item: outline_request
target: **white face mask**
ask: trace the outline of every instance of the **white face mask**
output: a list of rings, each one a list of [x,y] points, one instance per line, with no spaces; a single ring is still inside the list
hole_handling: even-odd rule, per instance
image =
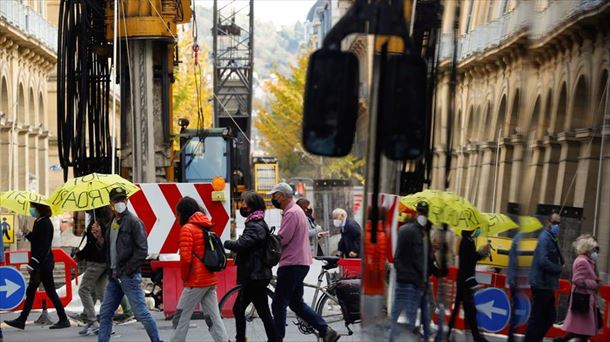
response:
[[[338,228],[342,226],[343,221],[339,219],[334,219],[333,221],[333,225]]]
[[[117,213],[121,214],[125,211],[127,206],[125,202],[118,202],[114,204],[114,209]]]
[[[591,259],[596,262],[598,260],[599,254],[596,252],[592,252],[591,255]]]
[[[426,216],[422,215],[418,215],[420,216],[417,216],[417,221],[421,226],[425,226],[426,225],[428,221]]]

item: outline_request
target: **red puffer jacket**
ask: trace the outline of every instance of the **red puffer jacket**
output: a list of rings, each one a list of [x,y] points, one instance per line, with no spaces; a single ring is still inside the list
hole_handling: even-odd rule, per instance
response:
[[[217,276],[206,268],[202,261],[205,252],[203,227],[211,227],[212,223],[206,215],[201,212],[197,212],[191,216],[188,222],[181,228],[179,246],[180,244],[180,257],[181,275],[185,287],[206,287],[216,285],[218,281]]]

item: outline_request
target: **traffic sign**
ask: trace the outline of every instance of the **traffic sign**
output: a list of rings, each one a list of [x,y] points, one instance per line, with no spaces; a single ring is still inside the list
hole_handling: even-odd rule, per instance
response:
[[[0,269],[0,310],[10,310],[18,306],[24,298],[26,293],[26,281],[20,271],[13,267],[9,266],[2,266]]]
[[[477,320],[478,326],[489,332],[495,333],[504,329],[510,320],[511,309],[509,300],[505,292],[496,288],[486,288],[475,293],[474,298],[474,303],[477,310]]]
[[[531,304],[529,299],[524,293],[519,293],[513,298],[514,304],[514,309],[513,307],[517,327],[518,326],[524,324],[528,321],[530,315],[531,309]]]
[[[15,214],[0,214],[0,235],[1,233],[5,244],[13,244],[15,241]]]

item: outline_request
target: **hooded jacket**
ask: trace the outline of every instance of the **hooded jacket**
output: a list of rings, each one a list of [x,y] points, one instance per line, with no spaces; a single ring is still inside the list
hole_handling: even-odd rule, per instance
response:
[[[180,251],[180,259],[181,275],[185,287],[206,287],[216,285],[218,281],[216,274],[208,270],[202,261],[205,255],[204,234],[203,229],[210,229],[214,225],[205,214],[201,212],[197,212],[191,216],[186,224],[181,228],[179,241]]]

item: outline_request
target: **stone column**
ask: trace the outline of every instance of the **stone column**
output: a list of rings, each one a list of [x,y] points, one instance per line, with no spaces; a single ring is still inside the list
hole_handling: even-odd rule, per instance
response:
[[[27,190],[28,175],[28,141],[27,136],[28,130],[28,126],[24,126],[21,128],[17,128],[17,137],[16,146],[14,146],[14,153],[16,153],[15,158],[14,157],[15,162],[13,170],[14,174],[14,180],[13,189],[16,190]]]
[[[27,185],[26,189],[32,191],[38,191],[38,184],[39,180],[38,169],[38,139],[37,137],[39,129],[38,128],[34,129],[30,129],[28,133],[28,164],[26,176],[27,178]],[[31,183],[30,182],[34,178],[36,182],[36,187],[30,187]]]
[[[480,163],[480,174],[476,181],[478,182],[478,192],[476,204],[479,209],[483,212],[489,212],[493,211],[492,204],[493,198],[492,200],[496,165],[496,150],[497,144],[492,141],[484,143],[481,147],[482,159]]]
[[[560,153],[560,146],[555,136],[546,136],[543,142],[544,150],[544,156],[542,170],[540,189],[539,203],[546,204],[553,204],[560,205],[554,201],[556,183],[553,181],[557,179],[557,177]]]
[[[513,148],[512,163],[511,167],[509,192],[508,201],[511,202],[518,202],[519,198],[519,194],[522,189],[521,182],[522,175],[523,171],[523,163],[525,144],[522,134],[516,134],[511,137],[511,141]]]
[[[10,124],[3,122],[0,125],[0,176],[0,192],[10,190],[9,164],[10,140]]]
[[[469,200],[471,200],[474,194],[474,190],[476,182],[476,173],[478,161],[478,146],[473,144],[467,145],[468,162],[466,171],[465,188],[464,197]]]
[[[49,131],[44,129],[38,137],[38,190],[41,194],[50,195],[49,190],[48,184],[49,162]]]
[[[574,206],[583,208],[582,231],[584,233],[592,232],[594,220],[596,189],[598,177],[599,158],[600,150],[600,136],[594,136],[591,129],[582,129],[576,131],[576,139],[580,140],[580,151],[578,154],[578,160],[574,190]]]
[[[522,205],[523,212],[527,214],[534,214],[537,206],[542,181],[540,177],[542,172],[542,162],[544,154],[544,149],[542,145],[539,141],[534,141],[529,145],[527,159],[527,169],[524,169],[525,175],[520,193],[520,202]]]
[[[510,187],[510,183],[512,167],[514,146],[513,146],[508,138],[502,138],[500,141],[500,145],[499,166],[496,190],[496,195],[495,208],[491,208],[495,212],[501,212],[506,211],[506,205],[508,202]]]
[[[556,183],[556,189],[554,202],[560,205],[573,206],[574,198],[574,185],[572,182],[577,171],[578,155],[580,144],[575,138],[574,132],[566,132],[558,133],[558,141],[561,146],[560,158]],[[573,188],[569,188],[571,184]]]

